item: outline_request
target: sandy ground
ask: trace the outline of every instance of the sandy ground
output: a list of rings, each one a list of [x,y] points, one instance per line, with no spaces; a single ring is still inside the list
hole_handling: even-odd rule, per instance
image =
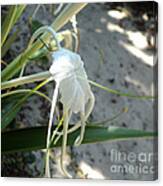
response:
[[[110,11],[110,15],[103,6],[92,4],[85,8],[78,17],[81,34],[80,53],[84,60],[89,78],[95,80],[103,85],[106,85],[115,89],[120,90],[123,92],[131,92],[137,95],[152,95],[153,81],[153,57],[151,53],[149,54],[144,51],[143,48],[147,47],[146,36],[137,30],[133,31],[131,29],[133,26],[131,20],[126,20],[126,25],[130,28],[121,28],[119,25],[119,19],[113,17],[114,13]],[[128,154],[133,151],[137,155],[143,152],[147,154],[153,152],[153,140],[132,140],[125,142],[117,142],[82,145],[78,148],[72,148],[75,155],[75,160],[83,172],[89,178],[127,179],[138,179],[145,180],[147,179],[152,180],[153,175],[149,174],[144,174],[138,173],[136,174],[112,172],[111,168],[113,164],[120,165],[133,165],[135,166],[143,163],[137,160],[134,162],[120,161],[116,163],[111,161],[111,153],[113,149]],[[128,113],[124,114],[115,121],[111,123],[113,125],[144,130],[152,131],[154,126],[153,119],[153,101],[128,99],[124,97],[118,97],[101,90],[93,87],[96,99],[95,107],[92,116],[92,120],[97,121],[103,120],[105,118],[110,118],[125,106],[129,109]],[[146,163],[152,167],[152,161]],[[100,61],[102,57],[103,62]]]
[[[80,54],[85,63],[85,67],[89,78],[101,84],[126,93],[132,93],[136,95],[153,95],[153,76],[154,64],[153,51],[145,50],[148,46],[147,39],[147,33],[139,31],[133,24],[132,20],[129,18],[125,18],[126,14],[122,12],[108,10],[104,5],[94,4],[89,4],[77,17],[78,23],[80,30]],[[153,163],[152,159],[143,161],[138,157],[143,152],[147,156],[153,152],[154,146],[153,140],[141,140],[134,140],[118,142],[109,142],[93,144],[83,145],[77,148],[73,147],[68,150],[71,155],[72,159],[67,158],[68,164],[68,169],[74,174],[73,170],[76,166],[78,171],[78,176],[97,179],[129,179],[150,180],[154,179],[154,174],[150,173],[141,173],[141,171],[136,172],[124,173],[125,165],[132,166],[135,168],[144,166],[152,167]],[[154,130],[154,125],[157,124],[153,122],[153,102],[150,100],[144,100],[132,99],[125,97],[120,97],[104,91],[96,87],[92,87],[96,100],[95,107],[91,116],[91,121],[101,121],[112,117],[123,108],[128,108],[128,112],[123,114],[118,118],[112,122],[105,125],[112,125],[148,131]],[[31,98],[33,103],[31,107],[31,102],[24,107],[23,115],[25,115],[22,122],[31,123],[37,123],[37,125],[45,124],[48,118],[44,119],[48,114],[47,110],[50,106],[40,110],[39,108],[42,107],[42,102],[40,102],[35,98]],[[52,174],[53,177],[63,177],[63,176],[58,166],[59,161],[57,160],[51,162]],[[123,153],[127,155],[131,153],[136,154],[136,159],[132,161],[127,159],[122,159],[115,161],[116,153]],[[41,159],[42,157],[39,152],[33,152],[37,157],[37,162],[28,166],[32,167],[37,164],[37,169],[41,170]],[[123,166],[123,171],[113,170],[114,165],[119,165]],[[33,68],[30,65],[26,70],[26,74],[31,73]],[[52,96],[52,85],[48,86],[49,95]],[[33,71],[41,71],[42,68],[40,64]],[[123,18],[123,22],[119,20]],[[55,153],[59,154],[59,150]],[[34,110],[35,115],[32,114]]]

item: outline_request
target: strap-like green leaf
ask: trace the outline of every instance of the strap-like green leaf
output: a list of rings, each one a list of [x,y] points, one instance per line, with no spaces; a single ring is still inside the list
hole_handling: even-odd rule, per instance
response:
[[[14,42],[18,35],[19,31],[18,29],[16,32],[15,32],[9,37],[8,38],[2,48],[1,58],[2,57],[3,57],[9,49],[11,46],[13,42]]]
[[[15,17],[17,10],[17,5],[12,5],[11,7],[10,5],[9,12],[8,11],[7,15],[2,26],[1,39],[1,45],[2,47],[4,43],[8,35],[8,34],[10,31],[12,27]]]
[[[14,25],[17,21],[18,19],[21,15],[26,6],[27,5],[12,5],[11,7],[10,5],[9,12],[8,11],[7,15],[2,26],[1,42],[1,46],[3,46],[3,45],[6,40],[9,33]]]
[[[2,114],[1,119],[1,129],[5,128],[8,124],[10,124],[13,119],[14,119],[16,115],[20,110],[22,106],[22,104],[17,104],[19,101],[20,100],[25,96],[21,94],[21,95],[12,96],[2,99],[2,109],[1,114],[2,112],[1,116]],[[16,105],[18,106],[15,106]]]
[[[18,94],[22,94],[24,96],[28,93],[32,92],[32,89],[19,89],[17,90],[11,91],[3,94],[2,93],[1,98],[3,98],[13,95]],[[39,91],[33,91],[33,93],[38,95],[44,98],[50,102],[51,104],[51,99],[43,93]]]
[[[136,95],[129,93],[124,93],[114,89],[112,89],[108,87],[102,85],[98,83],[91,80],[88,80],[90,84],[91,84],[97,87],[110,93],[125,97],[133,98],[138,99],[153,99],[157,97],[151,96],[142,96]]]
[[[28,93],[22,96],[22,94],[20,95],[13,95],[4,99],[2,99],[2,113],[1,128],[3,129],[9,125],[11,121],[15,118],[16,115],[20,110],[25,101],[33,94],[39,89],[47,83],[49,82],[49,79],[46,80],[42,82],[33,89],[29,91],[28,92]]]
[[[47,126],[42,126],[44,127],[38,127],[19,129],[18,130],[2,132],[2,137],[1,141],[2,141],[1,147],[2,153],[16,152],[21,151],[30,151],[34,150],[45,149],[46,148],[46,144]],[[90,143],[96,143],[105,141],[120,140],[127,140],[137,138],[147,138],[156,137],[158,133],[154,132],[148,132],[139,130],[123,128],[113,127],[108,127],[110,128],[97,126],[88,125],[86,128],[85,138],[84,136],[83,144]],[[68,135],[68,145],[73,145],[75,140],[80,133],[80,129],[78,129],[78,130]],[[61,138],[60,139],[56,145],[51,144],[51,148],[56,147],[60,147],[62,143]]]
[[[15,16],[13,22],[12,26],[16,23],[22,14],[24,10],[27,5],[18,5],[17,7],[17,11]]]

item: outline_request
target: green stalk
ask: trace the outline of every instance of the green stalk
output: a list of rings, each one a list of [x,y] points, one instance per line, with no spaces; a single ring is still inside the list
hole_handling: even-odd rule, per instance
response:
[[[25,76],[20,78],[14,79],[10,81],[4,82],[1,84],[1,89],[5,89],[20,85],[21,85],[34,82],[35,81],[39,81],[49,78],[51,76],[49,72],[50,71],[47,71],[39,73],[33,75]],[[125,97],[137,99],[154,99],[157,97],[153,96],[142,96],[136,95],[129,93],[124,93],[107,87],[95,82],[91,80],[88,80],[89,83],[97,87],[110,93]],[[82,78],[81,76],[80,78]]]
[[[105,125],[107,123],[111,122],[116,119],[120,117],[123,113],[127,113],[128,112],[128,108],[123,108],[121,111],[112,117],[104,120],[95,122],[91,121],[91,125],[92,124],[97,126],[98,125]],[[89,123],[89,122],[88,121],[88,123]]]
[[[18,112],[21,108],[21,107],[24,102],[25,101],[33,94],[39,89],[43,86],[49,82],[49,79],[47,79],[45,80],[38,85],[28,93],[21,99],[17,102],[16,103],[12,108],[12,112],[10,111],[4,113],[6,114],[3,114],[3,116],[2,121],[3,121],[1,125],[1,129],[3,129],[8,126],[13,119],[13,117],[10,117],[11,113]]]
[[[22,14],[24,10],[27,5],[18,5],[16,14],[14,18],[12,26],[14,25]]]
[[[32,92],[32,91],[32,89],[19,89],[17,90],[11,91],[3,94],[2,93],[1,98],[6,98],[4,97],[10,96],[15,94],[28,93]],[[33,92],[34,93],[44,98],[50,102],[51,104],[51,99],[43,93],[39,91],[36,90],[34,91]]]
[[[28,60],[29,57],[33,55],[36,51],[42,47],[43,43],[39,40],[37,40],[34,44],[21,54],[6,67],[2,72],[1,77],[2,81],[5,81],[13,77],[21,68]],[[57,31],[62,27],[71,19],[73,15],[77,14],[81,9],[85,7],[87,3],[79,3],[77,4],[71,4],[67,5],[61,13],[51,25],[52,28],[56,31]],[[45,42],[49,40],[50,34],[46,33],[40,38]]]
[[[11,6],[8,13],[7,12],[7,17],[6,17],[4,22],[2,26],[1,41],[1,47],[3,46],[4,42],[5,42],[8,35],[12,27],[15,17],[17,10],[17,5],[12,5],[14,6]]]
[[[5,43],[2,47],[1,53],[1,57],[2,59],[7,52],[11,46],[13,42],[14,42],[18,35],[19,31],[18,29],[16,32],[15,32],[9,37],[8,38]]]
[[[27,5],[12,5],[10,8],[8,13],[2,26],[2,31],[1,40],[2,38],[1,43],[1,47],[2,47],[7,38],[7,37],[9,33],[13,27],[14,25],[17,21],[23,12],[26,6]]]
[[[13,79],[9,81],[3,82],[1,84],[1,88],[2,90],[5,89],[18,86],[21,85],[22,85],[35,82],[44,80],[50,77],[50,73],[47,71],[39,73],[35,74],[31,74],[33,75],[26,76],[19,78]]]
[[[152,96],[144,96],[134,95],[130,93],[123,93],[119,91],[112,89],[102,85],[90,80],[88,80],[90,84],[91,84],[97,87],[110,93],[125,97],[131,98],[142,99],[153,99],[156,97]]]

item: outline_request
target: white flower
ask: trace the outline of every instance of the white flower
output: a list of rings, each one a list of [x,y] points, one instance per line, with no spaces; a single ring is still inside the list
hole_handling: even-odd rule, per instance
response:
[[[74,114],[80,113],[80,119],[79,126],[81,127],[81,131],[80,136],[76,139],[75,143],[76,147],[80,145],[84,137],[86,121],[93,109],[95,100],[89,84],[88,82],[87,75],[84,68],[84,64],[79,55],[66,49],[62,48],[52,54],[53,63],[52,64],[49,70],[52,76],[56,83],[56,85],[53,97],[51,111],[50,115],[49,126],[53,125],[52,124],[52,120],[55,106],[57,98],[58,92],[61,94],[60,100],[63,105],[63,117],[64,115],[63,132],[62,152],[61,161],[61,167],[64,173],[69,177],[71,177],[71,176],[66,170],[63,164],[63,160],[65,155],[66,149],[68,129],[68,123],[70,119],[72,113],[76,113]],[[49,135],[50,137],[50,132]]]
[[[74,113],[82,112],[83,114],[85,111],[85,106],[89,99],[92,93],[87,77],[84,67],[83,61],[82,61],[80,56],[79,55],[68,50],[63,48],[58,51],[53,53],[52,58],[53,58],[53,62],[49,70],[52,75],[52,76],[56,82],[57,83],[59,84],[59,90],[61,95],[61,99],[60,100],[63,105],[63,107],[69,110],[69,109]]]
[[[80,145],[84,137],[86,121],[93,109],[95,100],[89,84],[88,82],[87,75],[84,68],[84,64],[79,55],[73,52],[66,49],[62,48],[59,42],[57,37],[57,33],[53,29],[53,27],[45,26],[38,29],[33,35],[29,43],[29,45],[41,34],[47,31],[52,34],[53,37],[56,42],[58,50],[52,53],[52,64],[49,70],[52,75],[50,79],[53,79],[56,83],[53,95],[49,121],[46,146],[47,150],[46,163],[45,172],[46,176],[50,177],[49,160],[49,148],[51,139],[51,132],[53,117],[55,109],[58,96],[58,93],[60,93],[60,100],[63,105],[63,116],[64,120],[63,125],[63,132],[56,132],[59,137],[63,134],[62,143],[61,168],[67,177],[71,177],[65,168],[63,164],[64,156],[65,158],[67,139],[67,134],[70,133],[80,127],[81,127],[80,137],[79,135],[74,144],[77,146]],[[72,128],[68,130],[68,124],[73,113],[75,114],[80,113],[80,121],[76,124]]]

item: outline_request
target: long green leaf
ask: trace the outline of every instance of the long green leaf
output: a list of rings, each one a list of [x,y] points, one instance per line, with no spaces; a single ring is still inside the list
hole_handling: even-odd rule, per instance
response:
[[[12,5],[11,7],[10,5],[9,11],[2,26],[2,32],[1,39],[2,37],[1,43],[1,47],[2,47],[6,40],[9,33],[13,27],[14,25],[17,21],[23,12],[26,6],[27,5]],[[11,40],[13,41],[15,38],[15,34],[8,42]],[[2,58],[4,54],[4,53],[3,51],[2,55],[3,53]]]
[[[2,98],[3,103],[2,101],[2,113],[1,128],[3,129],[7,127],[15,117],[16,115],[20,110],[25,101],[33,94],[39,89],[47,83],[49,82],[49,79],[46,80],[42,82],[33,89],[26,94],[25,97],[23,94],[23,97],[20,97],[20,95],[15,95],[14,94],[15,98],[13,98],[13,95],[8,98],[8,97],[5,99],[3,100]],[[18,100],[17,98],[16,96],[18,96]]]
[[[46,147],[46,140],[47,128],[48,127],[44,126],[43,127],[39,127],[27,128],[10,131],[2,132],[2,142],[1,147],[2,153],[16,152],[21,151],[30,151],[34,150],[45,149]],[[103,127],[87,125],[86,130],[85,136],[83,142],[83,144],[90,143],[96,143],[105,141],[122,140],[126,140],[138,138],[147,138],[156,137],[158,133],[154,132],[148,132],[139,130],[123,128],[113,127]],[[73,145],[75,140],[80,133],[80,129],[68,135],[68,145]],[[56,147],[60,147],[62,143],[62,139],[60,139],[56,145],[51,144],[51,148]]]
[[[114,89],[112,89],[108,87],[102,85],[98,83],[91,80],[88,80],[90,84],[91,84],[97,87],[110,93],[125,97],[133,98],[138,99],[153,99],[157,97],[151,96],[144,96],[134,95],[130,93],[125,93],[118,91]]]
[[[24,96],[28,93],[32,92],[32,89],[20,89],[12,91],[2,94],[1,93],[1,98],[6,98],[4,97],[10,96],[16,94],[20,94]],[[33,91],[33,93],[42,97],[49,101],[51,104],[51,99],[43,93],[39,91]]]
[[[30,89],[19,89],[17,90],[8,92],[1,95],[2,103],[2,113],[1,124],[1,128],[3,129],[9,125],[11,121],[15,118],[16,114],[20,111],[21,108],[24,103],[25,100],[24,98],[26,98],[27,99],[31,93],[36,94],[44,98],[50,102],[51,104],[51,99],[43,93],[42,92]],[[24,101],[20,101],[23,100],[24,100]]]
[[[15,17],[17,10],[17,5],[12,5],[11,7],[10,5],[9,11],[6,17],[2,26],[1,39],[1,47],[2,47],[12,27]]]
[[[17,10],[13,21],[12,26],[16,23],[22,14],[24,10],[27,5],[18,5],[17,8]]]
[[[50,77],[50,75],[49,71],[44,71],[46,72],[41,72],[39,73],[26,76],[24,76],[20,78],[13,79],[9,81],[3,82],[1,84],[1,88],[2,90],[5,89],[9,88],[14,87],[25,84],[30,83],[41,81],[46,79]]]
[[[18,35],[19,31],[18,29],[16,32],[15,32],[9,37],[8,38],[2,48],[1,58],[2,57],[3,57],[9,49],[11,46],[13,42],[14,42]]]
[[[10,88],[14,86],[22,85],[27,83],[31,83],[31,82],[43,80],[50,77],[50,75],[49,71],[44,71],[46,72],[43,72],[31,75],[25,76],[21,78],[14,79],[10,81],[2,82],[1,87],[1,89],[5,89]],[[91,80],[88,80],[90,84],[108,92],[114,94],[121,96],[137,99],[155,99],[158,97],[156,96],[148,96],[144,95],[144,96],[139,95],[135,95],[131,93],[126,93],[118,91],[119,90],[112,89],[106,86],[104,86]]]
[[[4,98],[3,100],[2,98],[2,103],[1,118],[1,127],[2,129],[6,127],[15,117],[16,115],[20,110],[22,106],[21,104],[17,105],[17,107],[14,106],[20,101],[18,100],[20,100],[25,96],[21,94],[22,95],[16,95]]]

